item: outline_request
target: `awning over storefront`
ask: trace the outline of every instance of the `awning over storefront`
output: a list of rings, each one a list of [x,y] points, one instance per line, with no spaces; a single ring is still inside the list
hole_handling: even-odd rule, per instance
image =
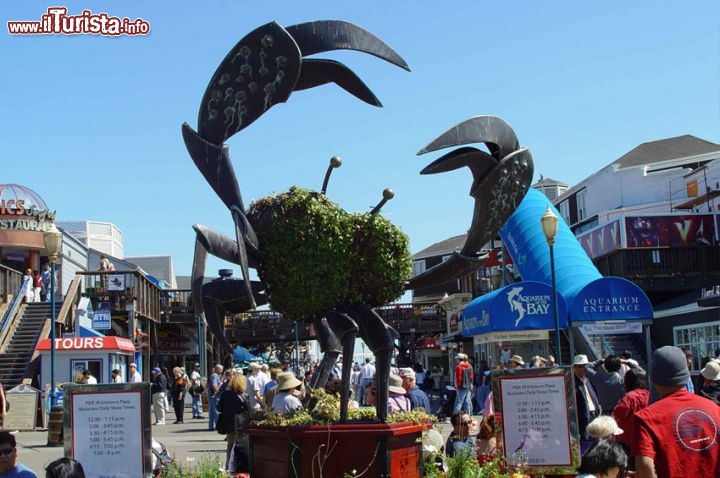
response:
[[[135,352],[135,347],[132,341],[126,338],[105,336],[107,337],[65,337],[56,339],[56,350],[60,351],[79,350],[111,350],[129,352]],[[36,346],[36,350],[41,351],[49,351],[51,348],[51,339],[41,339]]]
[[[652,308],[646,294],[632,282],[616,277],[603,277],[593,263],[557,210],[553,207],[548,198],[538,191],[531,189],[527,194],[513,215],[501,229],[500,233],[517,269],[525,281],[537,281],[547,284],[551,284],[551,268],[548,242],[542,230],[540,219],[548,207],[559,219],[554,248],[554,259],[557,291],[565,299],[571,325],[577,322],[620,320],[651,320],[653,316]]]
[[[651,321],[654,315],[652,305],[643,290],[630,281],[617,277],[604,277],[590,282],[570,291],[566,297],[568,303],[571,326],[579,322],[588,322],[622,320],[644,320]]]
[[[534,281],[525,281],[512,284],[475,299],[464,307],[462,323],[462,333],[466,336],[474,336],[498,332],[513,332],[535,330],[554,330],[555,326],[552,302],[552,288],[546,283]],[[559,327],[563,329],[568,327],[567,310],[564,298],[558,294],[558,311]]]

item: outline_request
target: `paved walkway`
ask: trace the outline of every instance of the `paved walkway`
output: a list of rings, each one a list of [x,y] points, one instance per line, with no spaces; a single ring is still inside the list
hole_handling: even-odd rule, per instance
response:
[[[192,412],[188,407],[185,412],[185,420],[183,424],[172,424],[174,417],[172,410],[167,416],[167,424],[162,426],[152,425],[153,437],[167,447],[169,453],[180,464],[195,462],[209,456],[217,456],[224,464],[226,444],[223,436],[214,431],[208,430],[208,419],[200,420],[192,419]],[[48,434],[46,430],[29,432],[24,430],[15,434],[18,447],[18,461],[29,467],[41,477],[45,476],[44,470],[47,465],[56,459],[64,456],[63,446],[47,446]],[[437,425],[445,439],[450,432],[451,427],[448,421]],[[94,464],[82,463],[87,471],[92,471],[94,466],[101,466],[101,463]],[[100,468],[95,471],[103,470]]]

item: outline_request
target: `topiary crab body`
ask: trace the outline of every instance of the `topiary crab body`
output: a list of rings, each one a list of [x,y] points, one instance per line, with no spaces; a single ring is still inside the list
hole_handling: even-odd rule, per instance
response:
[[[411,273],[411,261],[408,247],[409,241],[406,235],[382,216],[365,214],[349,214],[321,193],[293,187],[287,192],[261,199],[251,205],[248,216],[262,248],[259,252],[258,276],[267,286],[268,299],[272,308],[295,320],[314,321],[323,318],[329,310],[346,310],[358,302],[373,307],[393,301],[400,296]]]

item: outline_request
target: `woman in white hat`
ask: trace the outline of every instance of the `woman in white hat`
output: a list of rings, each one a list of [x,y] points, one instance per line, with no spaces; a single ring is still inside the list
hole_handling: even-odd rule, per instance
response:
[[[302,409],[302,404],[299,399],[295,396],[293,392],[301,393],[302,382],[296,378],[292,372],[285,372],[277,375],[277,394],[273,400],[272,405],[273,413],[281,415],[288,414]]]
[[[389,414],[410,411],[411,407],[410,401],[406,395],[406,391],[402,385],[403,381],[401,377],[390,373],[389,382],[388,411]]]
[[[713,401],[720,406],[720,363],[714,359],[712,359],[701,369],[701,374],[704,378],[703,385],[700,395]]]

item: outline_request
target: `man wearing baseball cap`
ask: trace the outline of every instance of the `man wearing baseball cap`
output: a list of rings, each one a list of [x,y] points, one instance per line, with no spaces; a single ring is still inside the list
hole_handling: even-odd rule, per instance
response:
[[[416,381],[416,374],[414,370],[408,367],[408,368],[400,368],[400,376],[402,379],[402,387],[406,390],[408,399],[410,400],[411,409],[421,408],[430,413],[430,406],[429,399],[426,393],[417,386]]]
[[[673,346],[664,346],[654,352],[651,363],[651,380],[661,399],[636,413],[634,422],[635,430],[632,439],[632,453],[635,457],[636,478],[667,477],[681,477],[720,476],[720,408],[712,401],[688,392],[685,387],[690,375],[685,354],[681,349]]]
[[[472,415],[472,384],[474,380],[474,375],[472,366],[468,363],[468,356],[464,353],[458,353],[455,358],[457,363],[455,370],[455,381],[457,393],[453,411],[457,412],[464,409],[469,415]]]

